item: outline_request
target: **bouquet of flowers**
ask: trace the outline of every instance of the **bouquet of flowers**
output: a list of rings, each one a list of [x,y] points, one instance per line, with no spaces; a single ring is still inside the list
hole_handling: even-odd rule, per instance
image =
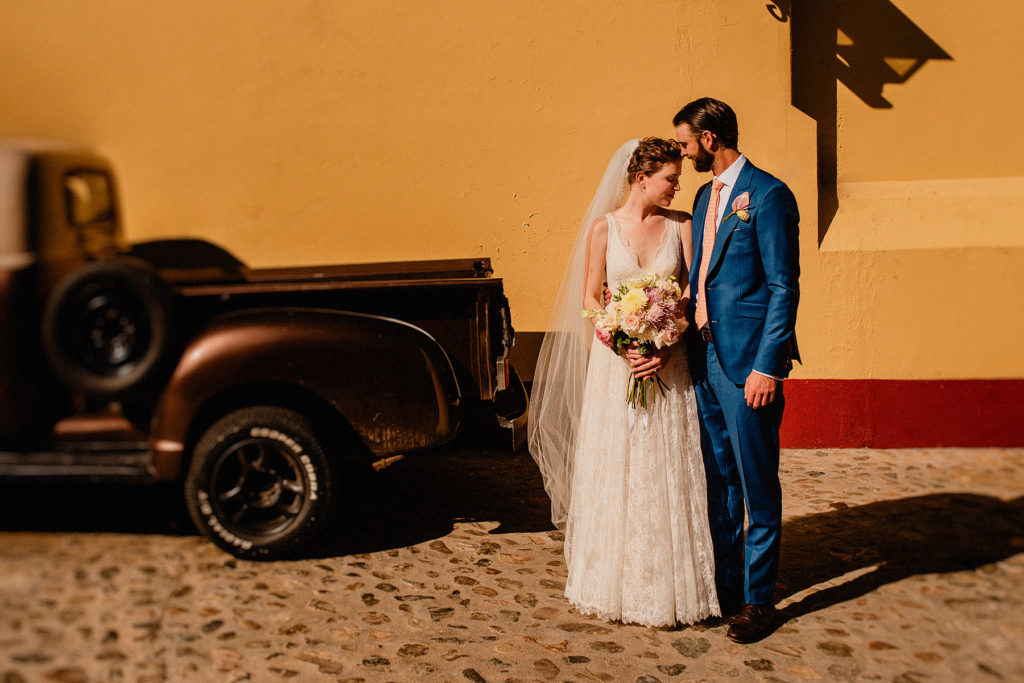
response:
[[[582,316],[594,320],[596,338],[621,356],[629,346],[635,346],[640,353],[646,355],[677,342],[686,326],[686,321],[677,319],[677,311],[681,296],[681,290],[675,276],[661,279],[650,273],[627,281],[619,286],[605,310],[595,309],[582,310]],[[646,409],[648,405],[647,393],[650,385],[657,387],[662,394],[667,387],[659,376],[639,380],[631,376],[627,393],[627,402],[633,408],[640,406]]]

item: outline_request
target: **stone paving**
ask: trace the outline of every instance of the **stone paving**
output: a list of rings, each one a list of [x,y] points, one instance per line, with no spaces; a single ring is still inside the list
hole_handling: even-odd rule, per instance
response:
[[[688,680],[789,681],[1024,681],[1024,604],[1024,449],[872,450],[784,450],[782,470],[786,514],[778,599],[782,608],[779,629],[763,642],[742,646],[727,641],[724,621],[665,630],[606,623],[576,613],[563,599],[562,536],[550,527],[543,491],[529,456],[452,449],[410,457],[386,470],[352,507],[360,511],[319,557],[295,562],[251,563],[236,560],[200,538],[183,522],[175,492],[107,486],[45,487],[5,483],[0,488],[0,682],[31,681],[624,681],[646,683]]]

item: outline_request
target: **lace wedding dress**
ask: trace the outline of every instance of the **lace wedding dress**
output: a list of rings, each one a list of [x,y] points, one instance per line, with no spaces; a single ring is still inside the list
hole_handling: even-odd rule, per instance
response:
[[[664,395],[653,390],[654,402],[645,410],[637,408],[631,421],[625,394],[630,375],[627,362],[594,338],[591,349],[576,447],[565,536],[568,573],[565,595],[580,612],[605,619],[655,626],[691,623],[720,613],[714,582],[714,557],[709,527],[706,488],[695,399],[687,365],[685,343],[678,344],[660,375],[668,387]],[[682,256],[676,220],[667,221],[659,250],[650,266],[641,269],[637,257],[625,243],[613,215],[607,214],[609,229],[606,257],[608,284],[614,292],[619,282],[651,271],[662,277],[679,274]]]

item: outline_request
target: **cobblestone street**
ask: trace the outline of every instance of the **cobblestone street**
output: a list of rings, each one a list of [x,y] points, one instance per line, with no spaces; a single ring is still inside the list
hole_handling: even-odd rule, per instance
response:
[[[635,681],[724,680],[949,681],[1024,680],[1024,603],[1024,449],[931,449],[927,450],[788,450],[783,452],[784,528],[781,574],[776,596],[782,610],[778,630],[761,643],[743,646],[727,641],[725,622],[659,630],[605,623],[574,612],[565,601],[561,534],[551,528],[543,489],[530,456],[446,450],[412,456],[383,471],[353,507],[361,510],[320,557],[295,562],[251,563],[236,560],[193,533],[175,491],[106,486],[0,484],[0,682],[31,681]]]

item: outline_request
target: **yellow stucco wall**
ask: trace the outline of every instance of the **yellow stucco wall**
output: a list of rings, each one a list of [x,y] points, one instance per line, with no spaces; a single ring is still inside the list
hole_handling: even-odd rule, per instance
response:
[[[118,171],[129,239],[198,235],[223,245],[254,266],[478,256],[489,256],[506,284],[518,330],[541,332],[578,222],[611,152],[629,136],[672,134],[671,115],[688,100],[707,93],[733,104],[740,119],[741,151],[791,185],[802,209],[802,295],[798,331],[805,362],[793,376],[812,378],[1024,378],[1024,356],[1015,349],[1024,332],[1024,230],[1024,144],[1014,129],[1024,108],[1007,83],[1015,80],[1015,29],[1024,19],[1024,9],[1009,0],[964,9],[952,0],[819,1],[814,21],[799,23],[810,0],[776,3],[724,0],[591,0],[490,2],[476,0],[347,2],[322,0],[143,3],[121,0],[68,3],[10,0],[0,5],[1,137],[53,137],[87,144],[111,157]],[[835,211],[818,241],[818,120],[793,103],[792,75],[809,76],[815,108],[834,106]],[[818,38],[831,31],[850,86],[822,76],[830,61],[790,63],[791,39]],[[684,208],[703,179],[689,173],[677,208]],[[876,85],[885,107],[862,92]]]

